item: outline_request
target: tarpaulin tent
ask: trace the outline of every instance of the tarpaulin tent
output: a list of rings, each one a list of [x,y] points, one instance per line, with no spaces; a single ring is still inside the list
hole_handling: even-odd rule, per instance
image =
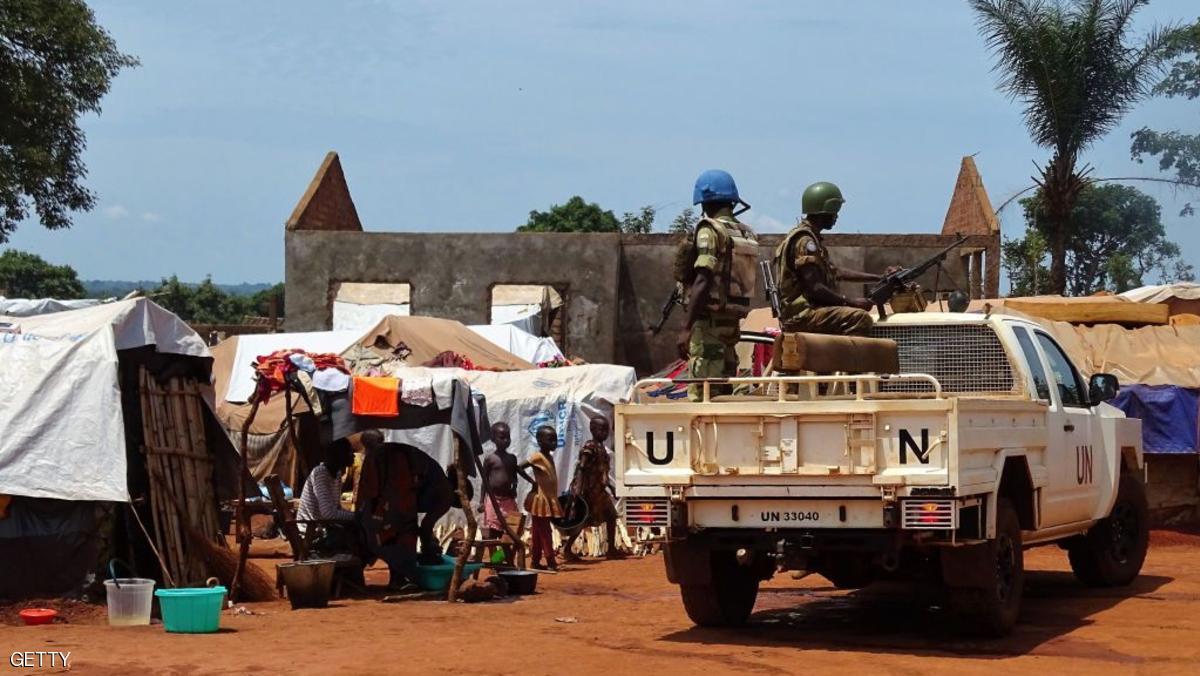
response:
[[[233,452],[204,403],[212,362],[204,341],[174,314],[143,298],[30,317],[0,317],[7,327],[0,335],[0,494],[14,496],[7,519],[0,519],[0,551],[21,552],[21,556],[0,556],[0,597],[63,592],[82,583],[87,573],[96,571],[100,553],[117,554],[135,565],[142,576],[156,576],[157,567],[129,511],[113,505],[152,495],[142,450],[151,444],[142,431],[161,432],[162,428],[143,416],[141,378],[145,375],[189,384],[190,391],[179,394],[201,411],[190,423],[209,432],[173,431],[190,439],[201,439],[211,471],[220,474]],[[151,531],[161,536],[151,518],[150,499],[133,506]]]
[[[624,366],[596,365],[535,370],[530,363],[507,352],[455,321],[422,317],[388,317],[357,340],[356,345],[381,345],[387,350],[404,343],[412,352],[405,363],[419,365],[447,349],[464,355],[480,366],[501,371],[409,368],[397,373],[402,377],[454,378],[486,396],[488,415],[492,422],[506,421],[513,430],[514,449],[532,450],[532,431],[545,422],[557,428],[564,452],[557,459],[565,481],[569,481],[575,457],[587,431],[587,415],[597,413],[611,417],[612,405],[627,396],[635,380],[633,369]],[[239,429],[250,406],[226,400],[233,369],[249,367],[234,363],[238,338],[230,338],[214,348],[214,382],[221,421],[231,430]],[[282,396],[275,396],[268,405],[261,406],[250,431],[262,436],[264,445],[280,444],[260,458],[262,464],[251,471],[257,478],[271,472],[268,466],[280,466],[288,453],[281,431],[285,417]],[[445,465],[450,459],[451,438],[447,428],[430,427],[422,429],[388,433],[390,438],[420,446]],[[288,334],[277,334],[281,345],[289,341]],[[290,346],[306,350],[303,343]],[[298,403],[297,410],[308,410]]]
[[[1200,453],[1200,390],[1166,385],[1154,386],[1130,385],[1122,387],[1118,395],[1111,403],[1124,411],[1128,416],[1142,419],[1144,450],[1149,453]]]
[[[516,326],[509,324],[499,324],[495,325],[470,325],[470,329],[496,345],[521,358],[534,364],[552,361],[565,358],[553,338],[536,336]]]
[[[0,493],[67,500],[127,501],[125,432],[117,367],[119,351],[152,345],[156,352],[206,358],[211,356],[203,340],[175,315],[146,299],[133,299],[83,309],[25,318],[0,317],[0,321],[13,322],[21,332],[0,334]]]

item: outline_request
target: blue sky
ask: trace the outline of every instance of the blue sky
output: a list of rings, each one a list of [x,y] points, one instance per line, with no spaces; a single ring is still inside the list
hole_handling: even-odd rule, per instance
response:
[[[76,267],[83,278],[153,279],[172,274],[194,282],[209,274],[218,282],[275,281],[283,277],[283,224],[327,150],[338,150],[362,221],[369,231],[509,231],[530,212],[579,194],[620,214],[648,203],[660,208],[660,227],[690,202],[692,181],[701,170],[716,166],[733,172],[760,231],[784,230],[797,216],[800,191],[813,180],[835,180],[848,197],[838,232],[939,232],[962,155],[977,153],[976,160],[995,205],[1022,188],[1046,153],[1028,142],[1017,105],[995,91],[991,62],[966,3],[954,0],[861,0],[851,3],[781,1],[560,2],[172,2],[107,0],[92,3],[101,22],[143,66],[120,74],[100,116],[87,119],[89,186],[100,195],[97,210],[77,216],[74,228],[51,232],[29,222],[9,244]],[[1196,129],[1196,102],[1152,101],[1131,112],[1125,123],[1086,155],[1099,176],[1158,175],[1129,159],[1129,134],[1140,127]],[[1148,183],[1138,185],[1162,202],[1169,231],[1191,262],[1200,264],[1200,236],[1196,219],[1175,216],[1188,197]],[[1192,0],[1156,0],[1140,14],[1140,26],[1197,18]],[[1006,235],[1017,235],[1023,227],[1015,204],[1003,216]]]

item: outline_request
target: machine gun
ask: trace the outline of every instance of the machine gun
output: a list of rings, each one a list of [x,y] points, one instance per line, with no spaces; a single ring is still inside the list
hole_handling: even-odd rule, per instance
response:
[[[900,270],[887,274],[868,292],[867,298],[877,309],[881,320],[887,316],[884,306],[895,294],[905,289],[926,271],[942,262],[949,252],[966,242],[967,237],[960,235],[958,240],[943,249],[933,256],[914,267]]]
[[[682,284],[676,283],[670,296],[664,304],[661,311],[661,316],[657,324],[651,328],[652,335],[658,335],[668,320],[676,305],[684,305]]]
[[[769,303],[772,310],[773,317],[779,318],[781,314],[781,306],[777,284],[775,279],[770,261],[760,260],[759,263],[760,272],[763,282],[766,299]]]

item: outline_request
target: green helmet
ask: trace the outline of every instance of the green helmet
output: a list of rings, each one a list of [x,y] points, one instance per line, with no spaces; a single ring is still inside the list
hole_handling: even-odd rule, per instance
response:
[[[810,185],[806,188],[802,196],[802,210],[804,214],[837,214],[845,201],[840,190],[835,184],[828,182],[818,182]]]

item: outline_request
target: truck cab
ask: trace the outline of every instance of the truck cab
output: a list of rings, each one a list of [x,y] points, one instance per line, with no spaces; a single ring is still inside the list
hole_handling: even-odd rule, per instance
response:
[[[875,325],[872,338],[893,342],[899,365],[898,373],[793,374],[706,382],[704,401],[657,402],[641,395],[664,384],[653,379],[640,382],[632,400],[616,408],[616,471],[628,523],[643,537],[661,538],[669,580],[679,585],[687,612],[699,625],[740,624],[750,615],[759,582],[784,570],[815,571],[841,587],[860,587],[882,578],[935,579],[945,588],[952,604],[984,634],[1009,632],[1019,611],[1024,547],[1055,542],[1068,550],[1075,573],[1088,584],[1124,584],[1134,579],[1144,558],[1147,536],[1140,423],[1103,401],[1117,394],[1116,378],[1098,373],[1087,383],[1054,338],[1036,323],[1013,316],[917,313],[893,315]],[[736,386],[739,394],[713,395],[717,385]],[[837,337],[816,337],[838,349]]]

